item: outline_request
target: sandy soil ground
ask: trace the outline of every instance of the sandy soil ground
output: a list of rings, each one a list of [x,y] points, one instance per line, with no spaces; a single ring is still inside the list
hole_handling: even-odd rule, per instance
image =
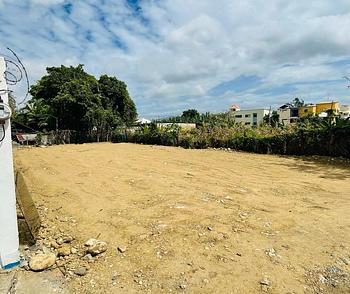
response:
[[[107,254],[103,259],[91,264],[91,268],[86,276],[68,281],[70,293],[131,293],[148,291],[154,293],[184,292],[191,293],[258,293],[262,291],[273,293],[350,293],[350,166],[330,159],[284,157],[212,150],[188,150],[167,147],[104,143],[98,144],[72,145],[16,150],[15,155],[16,167],[23,172],[37,204],[48,208],[48,216],[51,220],[62,216],[77,220],[73,227],[69,222],[64,223],[66,229],[82,243],[92,237],[108,242]],[[117,251],[118,246],[127,249],[124,253]]]

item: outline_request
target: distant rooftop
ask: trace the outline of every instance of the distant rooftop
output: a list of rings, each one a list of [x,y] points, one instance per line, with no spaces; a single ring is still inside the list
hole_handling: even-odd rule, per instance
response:
[[[326,101],[324,102],[318,102],[315,104],[325,104],[334,103],[338,103],[338,101]]]

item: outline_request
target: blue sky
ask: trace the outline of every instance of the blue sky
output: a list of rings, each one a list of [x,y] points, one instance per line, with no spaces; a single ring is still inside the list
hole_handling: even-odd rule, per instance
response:
[[[242,108],[275,107],[296,97],[300,97],[310,103],[328,99],[337,99],[350,105],[350,91],[343,76],[350,75],[350,0],[311,0],[307,1],[259,0],[105,0],[0,0],[0,53],[6,53],[6,47],[11,47],[20,55],[27,68],[32,83],[44,75],[46,66],[84,64],[87,71],[97,76],[105,73],[116,76],[128,84],[129,91],[137,105],[140,116],[151,118],[177,114],[188,108],[214,112],[227,110],[231,104],[239,104]],[[20,100],[24,90],[23,85],[13,89]]]

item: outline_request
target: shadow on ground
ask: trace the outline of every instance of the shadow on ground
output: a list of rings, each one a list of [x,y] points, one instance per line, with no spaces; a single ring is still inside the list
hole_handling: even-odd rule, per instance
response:
[[[317,156],[292,156],[294,157],[287,156],[293,159],[293,163],[283,163],[283,166],[296,170],[307,173],[319,174],[319,178],[336,179],[343,180],[350,179],[350,160],[342,158],[336,158]],[[284,155],[280,157],[285,158]],[[281,165],[277,163],[275,164]]]

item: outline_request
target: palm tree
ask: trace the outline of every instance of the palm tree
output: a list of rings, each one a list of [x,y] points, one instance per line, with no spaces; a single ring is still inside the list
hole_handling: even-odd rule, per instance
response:
[[[21,114],[24,118],[26,124],[36,129],[43,129],[47,127],[49,123],[49,117],[51,116],[49,113],[49,106],[45,104],[44,104],[42,100],[30,100],[26,105],[21,111]]]

